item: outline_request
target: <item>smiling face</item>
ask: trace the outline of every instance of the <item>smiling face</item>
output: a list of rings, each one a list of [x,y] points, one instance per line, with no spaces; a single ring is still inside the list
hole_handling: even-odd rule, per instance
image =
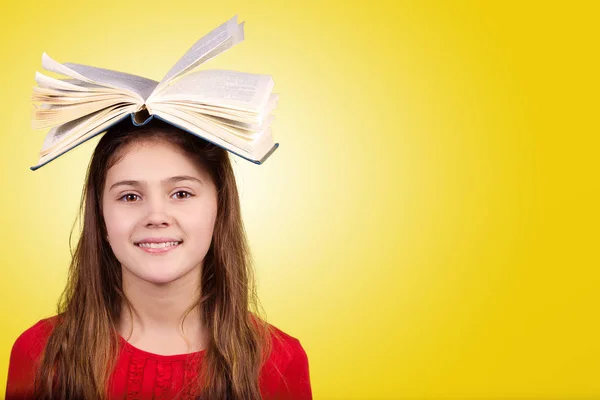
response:
[[[154,284],[165,284],[184,279],[199,280],[202,264],[210,246],[217,214],[217,190],[208,172],[172,144],[154,141],[129,145],[124,149],[120,160],[108,170],[102,197],[103,215],[111,247],[122,267],[123,275],[142,280]]]

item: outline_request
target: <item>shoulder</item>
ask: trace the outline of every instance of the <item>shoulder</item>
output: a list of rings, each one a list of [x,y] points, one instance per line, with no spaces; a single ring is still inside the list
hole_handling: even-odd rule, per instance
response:
[[[45,346],[48,339],[58,320],[58,316],[52,317],[40,320],[35,324],[21,333],[17,339],[16,339],[11,352],[11,359],[16,358],[20,358],[33,359],[37,358]]]
[[[270,324],[269,325],[271,335],[272,351],[271,356],[275,362],[277,362],[278,366],[284,369],[292,363],[301,360],[307,359],[307,355],[299,339]]]
[[[39,365],[40,357],[44,349],[49,337],[57,322],[58,317],[54,317],[43,319],[24,331],[16,340],[11,351],[9,366],[5,398],[8,400],[14,400],[28,398],[32,398],[34,377]]]
[[[270,352],[266,361],[267,367],[269,364],[278,370],[285,369],[291,362],[299,359],[303,359],[307,360],[307,355],[299,339],[287,333],[270,323],[254,314],[250,313],[251,321],[256,325],[268,331],[268,339],[270,346]]]
[[[289,334],[274,326],[269,324],[272,345],[271,352],[263,371],[262,378],[262,384],[263,394],[268,398],[273,398],[306,400],[312,398],[310,380],[309,365],[308,356],[299,339]]]

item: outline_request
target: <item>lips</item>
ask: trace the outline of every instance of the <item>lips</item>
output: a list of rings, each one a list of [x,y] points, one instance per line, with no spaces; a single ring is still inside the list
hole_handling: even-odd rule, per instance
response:
[[[147,237],[133,243],[137,245],[145,243],[161,243],[176,242],[181,243],[182,241],[181,239],[174,237]]]
[[[152,254],[163,254],[171,252],[180,247],[181,242],[164,242],[160,243],[141,243],[136,245],[137,248],[147,253]]]
[[[159,237],[157,238],[149,237],[134,243],[136,247],[147,253],[152,254],[164,254],[170,252],[179,247],[183,241],[177,238],[167,237]]]
[[[176,246],[180,244],[180,242],[174,241],[170,241],[172,242],[167,242],[147,243],[138,243],[137,245],[138,247],[147,248],[163,248]]]

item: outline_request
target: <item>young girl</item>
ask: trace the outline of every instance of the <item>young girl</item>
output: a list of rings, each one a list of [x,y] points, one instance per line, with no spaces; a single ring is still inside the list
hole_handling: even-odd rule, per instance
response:
[[[267,323],[252,311],[258,307],[234,174],[226,151],[191,134],[155,120],[142,127],[134,127],[127,118],[106,132],[97,145],[89,166],[81,204],[82,233],[72,259],[67,286],[58,307],[58,315],[42,320],[27,330],[16,341],[11,352],[6,399],[212,399],[217,400],[312,399],[307,356],[299,341]]]

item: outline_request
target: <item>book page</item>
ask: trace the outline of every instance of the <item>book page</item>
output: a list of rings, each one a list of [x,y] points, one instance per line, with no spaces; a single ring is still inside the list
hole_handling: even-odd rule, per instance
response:
[[[59,79],[53,78],[38,72],[35,75],[35,80],[39,87],[44,88],[58,90],[81,92],[102,91],[110,90],[115,91],[115,89],[107,88],[78,80],[76,79]]]
[[[63,65],[89,78],[96,84],[102,84],[110,87],[114,87],[131,91],[140,95],[143,100],[147,99],[159,82],[150,79],[127,73],[106,69],[71,63],[66,63]]]
[[[32,91],[33,97],[33,101],[52,102],[57,99],[66,99],[72,102],[78,102],[85,99],[112,98],[124,100],[128,99],[133,102],[139,103],[139,97],[130,92],[121,90],[103,87],[100,89],[92,88],[89,90],[82,90],[83,86],[76,90],[69,85],[76,86],[71,82],[67,82],[60,80],[54,80],[61,83],[60,87],[52,82],[49,86],[46,81],[34,87]],[[80,83],[84,82],[76,81]]]
[[[42,158],[52,153],[62,150],[68,145],[78,141],[91,131],[97,131],[108,124],[107,123],[114,119],[133,112],[134,107],[130,106],[116,105],[71,121],[51,129],[46,136],[40,154]]]
[[[244,39],[244,22],[238,24],[236,15],[197,41],[169,71],[158,85],[157,89],[166,84],[173,79],[195,68],[210,59],[230,48]]]
[[[274,115],[269,115],[260,120],[254,119],[250,119],[245,116],[241,116],[238,114],[233,114],[222,112],[226,109],[217,109],[217,110],[206,107],[198,107],[196,104],[183,102],[176,102],[174,103],[167,103],[155,104],[153,110],[157,111],[162,110],[178,109],[196,115],[199,117],[206,118],[222,125],[227,125],[238,128],[243,131],[254,132],[262,131],[271,124],[274,119]]]
[[[58,93],[49,89],[35,87],[32,94],[32,101],[52,105],[73,105],[93,101],[113,100],[114,103],[121,102],[128,102],[137,104],[136,99],[122,94],[99,93],[99,94],[80,92],[74,92],[66,93],[64,92]]]
[[[261,122],[262,118],[259,114],[225,108],[217,106],[208,105],[191,101],[167,101],[163,103],[158,101],[153,103],[147,108],[150,110],[158,109],[164,105],[172,107],[182,107],[182,109],[189,109],[194,112],[201,113],[207,115],[215,116],[229,119],[244,123],[253,124]]]
[[[271,113],[277,108],[279,99],[279,94],[275,93],[271,93],[271,94],[267,102],[266,107],[262,113],[267,114],[267,115]]]
[[[186,118],[165,113],[155,114],[155,115],[160,118],[178,127],[196,135],[197,136],[215,144],[233,153],[249,159],[254,159],[255,157],[251,152],[251,146],[245,146],[242,148],[231,142],[230,138],[226,138],[227,140],[215,135],[209,131],[204,130],[200,128]]]
[[[235,128],[227,127],[210,122],[202,117],[198,118],[197,116],[178,109],[169,109],[168,112],[169,116],[174,116],[193,124],[196,128],[206,132],[208,132],[234,145],[240,149],[250,152],[251,150],[251,143],[254,137],[250,137],[239,134]],[[162,112],[157,112],[157,115],[163,115],[167,114],[166,110]]]
[[[70,77],[74,79],[92,84],[99,85],[132,93],[143,102],[156,87],[157,82],[152,80],[135,75],[112,70],[71,63],[62,64],[54,60],[44,52],[42,58],[42,65],[44,69]]]
[[[67,143],[59,139],[55,144],[59,144],[46,152],[41,154],[37,164],[30,169],[35,170],[37,169],[67,152],[84,142],[105,131],[111,126],[126,117],[128,113],[125,109],[121,112],[114,114],[106,115],[101,124],[95,123],[92,128],[88,125],[88,129],[84,131],[79,129],[76,134],[70,135],[74,138]],[[48,134],[46,138],[45,144],[51,142],[58,132],[52,129]],[[66,135],[67,131],[63,131],[58,136]],[[74,129],[69,132],[73,133]]]
[[[66,123],[111,107],[127,107],[135,104],[125,102],[115,103],[114,99],[101,101],[93,101],[69,105],[54,105],[44,104],[45,107],[35,108],[32,123],[32,129],[40,129],[49,128],[57,125]]]
[[[234,132],[229,127],[216,125],[209,123],[189,113],[172,108],[167,110],[160,110],[155,113],[156,116],[216,144],[242,157],[254,162],[263,162],[269,154],[273,152],[278,145],[274,142],[271,128],[269,127],[249,137],[244,136],[240,137]]]
[[[223,107],[255,112],[260,112],[267,108],[274,84],[272,77],[268,75],[252,74],[226,70],[202,70],[190,73],[174,81],[154,98],[157,102],[180,101],[191,101]],[[150,107],[153,99],[148,102]]]
[[[83,76],[72,70],[71,70],[53,59],[48,55],[44,52],[42,55],[42,66],[45,70],[68,76],[75,79],[86,82],[93,83],[89,78]]]
[[[241,118],[237,115],[231,115],[218,111],[196,107],[188,103],[166,103],[155,106],[155,110],[169,109],[174,108],[188,112],[192,114],[198,114],[198,117],[206,118],[213,121],[218,124],[232,126],[248,133],[262,131],[272,123],[274,119],[274,115],[269,115],[261,121],[253,121],[247,122],[246,118]]]
[[[168,104],[164,104],[157,108],[153,111],[158,115],[167,113],[187,120],[202,129],[221,137],[227,137],[234,136],[246,140],[252,140],[266,130],[271,123],[272,119],[265,120],[262,124],[256,126],[257,129],[249,129],[247,124],[243,124],[231,119],[220,118],[196,112],[188,107],[174,106]]]

